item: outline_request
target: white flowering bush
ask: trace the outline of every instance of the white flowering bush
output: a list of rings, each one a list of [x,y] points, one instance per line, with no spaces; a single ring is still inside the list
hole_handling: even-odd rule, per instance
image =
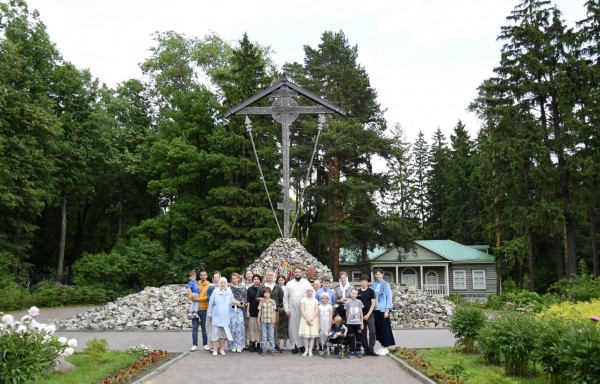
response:
[[[151,347],[147,346],[142,343],[141,343],[127,349],[128,354],[136,355],[141,358],[151,353]]]
[[[16,320],[12,315],[0,313],[1,318],[0,325],[0,383],[8,383],[15,384],[29,382],[35,382],[37,378],[47,376],[57,363],[59,357],[72,355],[78,342],[74,339],[69,340],[65,338],[54,335],[55,329],[54,325],[49,325],[37,322],[35,318],[39,313],[39,309],[35,306],[30,308],[28,315],[23,316],[20,320]]]

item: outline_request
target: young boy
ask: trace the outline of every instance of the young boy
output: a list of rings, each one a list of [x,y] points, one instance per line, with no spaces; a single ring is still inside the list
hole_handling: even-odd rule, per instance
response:
[[[198,311],[199,307],[199,302],[198,298],[200,293],[196,279],[196,273],[193,269],[189,274],[188,291],[188,297],[192,300],[189,307],[188,314],[188,319],[199,319]],[[196,299],[195,301],[192,299]]]
[[[348,330],[349,353],[348,358],[352,358],[356,357],[361,358],[360,345],[362,337],[361,333],[363,326],[362,308],[364,307],[363,302],[357,299],[358,293],[357,288],[351,288],[350,300],[346,301],[344,307],[346,311],[346,317],[347,315],[346,323]]]
[[[343,349],[343,338],[346,337],[348,330],[346,326],[342,323],[342,319],[339,315],[334,318],[330,333],[329,334],[329,339],[326,344],[327,350],[324,354],[324,358],[330,356],[331,352],[331,348],[333,344],[339,344]],[[339,356],[342,357],[342,355]]]
[[[274,330],[276,323],[276,305],[275,300],[271,299],[272,291],[270,287],[264,287],[263,293],[264,301],[260,302],[258,309],[258,323],[261,328],[262,339],[261,343],[262,347],[261,356],[265,356],[268,348],[267,339],[271,346],[271,352],[272,356],[276,355],[274,339]]]

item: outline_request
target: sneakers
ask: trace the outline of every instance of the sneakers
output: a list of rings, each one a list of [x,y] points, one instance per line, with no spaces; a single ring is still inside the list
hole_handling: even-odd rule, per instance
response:
[[[213,350],[212,354],[213,356],[217,356],[217,351],[215,350]]]
[[[323,356],[324,354],[323,350],[322,352],[321,350],[319,353],[320,356]]]
[[[195,345],[193,345],[190,349],[190,351],[196,351],[197,350],[197,346]]]
[[[194,313],[188,313],[187,318],[191,320],[194,319],[193,314]]]
[[[350,352],[348,355],[348,359],[349,358],[351,359],[355,357],[355,353],[354,352]]]
[[[266,354],[264,350],[260,353],[260,356],[266,356]]]
[[[358,358],[362,358],[363,356],[361,352],[359,351],[358,353],[357,351],[355,356]]]
[[[221,349],[220,352],[221,355],[226,355],[225,350],[223,349]]]
[[[210,351],[211,347],[210,349],[210,346],[207,344],[203,346],[204,350],[206,351]]]
[[[381,348],[377,353],[377,355],[382,356],[384,356],[388,354],[389,352],[387,348]]]
[[[304,357],[308,356],[308,351],[306,351],[301,355]]]
[[[312,357],[313,356],[313,352],[311,351],[309,351],[308,354],[309,357]]]
[[[276,350],[272,350],[271,353],[272,356],[276,356],[277,352]]]

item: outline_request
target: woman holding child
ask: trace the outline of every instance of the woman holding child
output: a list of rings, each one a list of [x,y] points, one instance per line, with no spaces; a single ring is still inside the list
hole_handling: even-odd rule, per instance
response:
[[[246,343],[246,333],[244,316],[245,314],[244,305],[247,298],[247,289],[241,285],[241,276],[237,273],[233,273],[231,276],[231,289],[234,300],[239,301],[238,305],[234,304],[231,306],[230,313],[230,327],[233,339],[233,340],[229,342],[229,347],[232,352],[241,353]]]

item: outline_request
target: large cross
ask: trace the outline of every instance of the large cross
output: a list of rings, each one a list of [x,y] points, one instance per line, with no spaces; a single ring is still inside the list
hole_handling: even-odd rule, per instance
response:
[[[232,115],[271,115],[275,121],[281,124],[282,130],[283,188],[283,202],[277,204],[277,208],[283,210],[284,217],[283,226],[283,238],[290,238],[290,213],[297,208],[290,200],[290,124],[296,120],[299,114],[319,114],[337,113],[346,116],[351,115],[342,109],[315,95],[301,87],[289,81],[284,73],[281,81],[262,92],[254,96],[223,114],[218,118],[226,118]],[[273,97],[274,101],[270,107],[250,107],[250,105],[267,96]],[[317,103],[317,106],[300,106],[295,100],[300,94]],[[248,117],[245,123],[250,124]],[[322,118],[319,124],[323,124]]]

